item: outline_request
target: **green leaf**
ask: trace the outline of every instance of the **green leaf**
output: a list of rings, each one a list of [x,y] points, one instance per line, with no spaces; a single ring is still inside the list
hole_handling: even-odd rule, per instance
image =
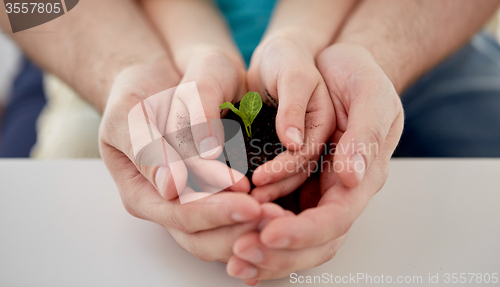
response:
[[[248,121],[248,126],[250,126],[253,122],[260,111],[262,107],[262,99],[259,94],[260,93],[250,91],[243,97],[240,103],[240,111],[247,117]]]
[[[244,114],[239,110],[236,107],[235,108],[233,104],[229,102],[225,102],[219,106],[220,109],[224,109],[228,108],[236,114],[237,114],[243,121],[245,125],[247,121],[248,122],[246,115]]]
[[[260,111],[262,107],[262,99],[258,93],[254,92],[248,92],[242,99],[240,103],[240,107],[238,110],[231,102],[226,102],[219,106],[220,109],[228,108],[240,117],[244,123],[245,129],[249,138],[252,138],[251,125]]]
[[[220,109],[224,109],[228,108],[236,114],[241,118],[244,124],[245,128],[247,132],[247,134],[251,139],[251,134],[249,134],[248,128],[247,128],[250,124],[245,114],[243,113],[235,107],[234,106],[233,104],[229,102],[225,102],[219,106]]]

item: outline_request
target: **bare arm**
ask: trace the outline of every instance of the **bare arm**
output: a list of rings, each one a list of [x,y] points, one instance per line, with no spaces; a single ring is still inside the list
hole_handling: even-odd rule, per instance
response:
[[[21,32],[14,34],[7,32],[28,55],[44,69],[60,77],[102,113],[106,104],[109,92],[116,75],[125,67],[141,63],[158,63],[163,62],[166,68],[173,68],[169,60],[166,51],[146,21],[134,0],[95,0],[93,1],[80,1],[79,5],[67,14],[43,25]],[[0,9],[0,22],[3,31],[11,31],[5,9]]]
[[[397,92],[401,92],[419,77],[461,46],[486,23],[496,10],[500,2],[496,0],[480,0],[476,1],[460,0],[441,0],[435,1],[409,0],[405,1],[391,0],[369,0],[362,3],[346,24],[337,42],[358,44],[369,50],[396,87]]]
[[[278,3],[269,26],[264,37],[263,42],[279,37],[284,37],[304,44],[309,51],[314,55],[318,53],[328,45],[332,40],[351,10],[356,6],[359,0],[340,0],[336,1],[326,0],[302,1],[287,0],[283,0]]]
[[[144,6],[146,11],[170,48],[175,62],[182,74],[186,71],[188,64],[194,55],[211,51],[220,52],[227,56],[236,63],[244,67],[243,61],[239,52],[231,37],[229,30],[219,12],[211,0],[141,0]]]
[[[246,280],[252,275],[252,281],[245,281],[253,284],[260,280],[287,276],[292,272],[320,264],[332,258],[344,239],[346,233],[372,197],[384,184],[389,171],[389,160],[401,137],[404,120],[402,105],[394,86],[401,91],[413,81],[463,44],[485,23],[498,5],[498,0],[469,1],[465,0],[366,0],[361,2],[354,13],[348,17],[340,35],[334,44],[320,52],[316,59],[316,64],[327,87],[334,107],[336,120],[329,123],[336,129],[329,142],[336,148],[334,153],[329,152],[321,163],[333,163],[333,169],[323,167],[318,180],[314,175],[302,186],[300,198],[305,207],[311,207],[296,215],[277,217],[268,222],[260,232],[238,239],[234,246],[235,255],[228,263],[228,273]],[[282,87],[293,85],[307,75],[306,65],[302,64],[294,79]],[[250,256],[246,250],[256,250],[262,252],[260,256]],[[261,63],[269,62],[284,53],[276,53]],[[289,94],[297,94],[300,88],[295,85]],[[276,270],[276,266],[287,266],[286,270]],[[295,57],[287,59],[284,63],[296,61]],[[300,101],[301,97],[296,97],[294,104]],[[322,86],[317,84],[316,91]],[[284,100],[280,97],[280,106]]]

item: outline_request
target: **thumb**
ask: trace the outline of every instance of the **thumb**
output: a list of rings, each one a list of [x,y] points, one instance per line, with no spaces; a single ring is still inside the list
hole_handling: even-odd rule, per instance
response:
[[[363,180],[365,173],[382,150],[386,141],[390,130],[396,128],[402,130],[402,126],[399,122],[400,117],[399,116],[402,112],[402,104],[394,88],[388,79],[381,82],[386,84],[379,85],[377,89],[372,87],[358,91],[357,95],[351,102],[347,112],[348,116],[346,130],[340,138],[335,148],[335,153],[334,168],[343,184],[350,188],[355,188]]]
[[[217,159],[221,154],[224,141],[224,129],[220,117],[219,101],[215,100],[217,96],[214,97],[214,89],[206,87],[206,84],[197,85],[194,81],[188,83],[182,84],[177,87],[176,95],[185,105],[189,113],[189,118],[192,134],[196,148],[200,156],[205,159]]]
[[[305,133],[305,118],[308,104],[312,95],[319,84],[315,72],[300,71],[292,69],[288,69],[282,72],[278,79],[277,88],[279,101],[278,110],[276,118],[276,126],[277,134],[281,142],[288,149],[294,151],[299,150],[304,143]]]

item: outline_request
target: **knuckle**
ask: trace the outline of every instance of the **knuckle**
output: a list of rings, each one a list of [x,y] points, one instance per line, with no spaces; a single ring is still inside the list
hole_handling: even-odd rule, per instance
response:
[[[290,103],[292,104],[288,105],[284,111],[284,117],[288,119],[289,118],[294,118],[299,119],[304,117],[306,112],[306,108],[301,105],[297,103]]]
[[[291,68],[282,73],[280,78],[280,82],[287,83],[295,83],[295,85],[304,87],[308,87],[312,92],[319,82],[319,77],[320,79],[319,72],[315,69],[308,69],[301,66],[301,69]]]
[[[192,225],[190,224],[191,218],[190,216],[183,216],[182,212],[180,210],[179,212],[179,207],[175,207],[169,212],[169,216],[166,217],[165,222],[166,220],[165,225],[187,235],[192,234],[195,232],[191,227]]]
[[[191,125],[199,124],[202,123],[207,122],[207,116],[205,112],[205,108],[204,110],[203,107],[199,107],[201,108],[194,111],[190,111]]]
[[[142,216],[141,216],[139,212],[134,208],[134,206],[129,203],[125,201],[122,201],[125,209],[128,213],[134,217],[142,219],[146,219]]]
[[[138,171],[154,186],[156,190],[158,190],[155,181],[155,172],[156,168],[154,167],[143,165],[137,162],[141,160],[140,156],[139,158],[134,159],[134,163]]]
[[[369,145],[370,144],[376,144],[379,146],[379,150],[382,145],[385,139],[385,134],[384,136],[383,128],[380,123],[374,122],[369,126],[366,129],[365,133],[367,137]]]

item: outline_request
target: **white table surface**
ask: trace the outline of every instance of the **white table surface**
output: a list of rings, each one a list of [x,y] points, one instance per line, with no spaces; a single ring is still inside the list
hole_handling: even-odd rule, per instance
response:
[[[49,161],[12,160],[0,160],[0,286],[244,286],[241,282],[226,275],[224,264],[202,262],[180,248],[164,229],[152,223],[133,218],[123,208],[116,188],[103,163],[97,160]],[[390,276],[395,280],[400,276],[423,276],[423,284],[390,284],[394,286],[428,286],[428,275],[439,275],[440,284],[430,286],[456,286],[443,283],[444,274],[453,272],[500,273],[500,160],[392,160],[390,176],[384,188],[377,194],[349,232],[346,242],[333,260],[319,267],[298,273],[303,276],[321,276],[325,273],[341,276],[366,272],[370,276]],[[287,278],[262,283],[258,286],[296,286]],[[331,285],[382,286],[386,284],[370,284],[360,280],[357,284],[316,284],[322,286]],[[468,284],[458,286],[500,286],[500,284]]]

